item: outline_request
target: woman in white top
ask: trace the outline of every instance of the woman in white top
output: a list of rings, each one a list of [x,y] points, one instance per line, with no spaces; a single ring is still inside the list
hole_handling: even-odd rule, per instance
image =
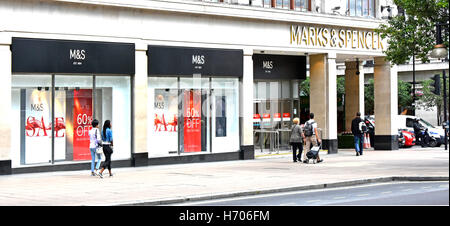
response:
[[[101,142],[101,135],[98,127],[99,123],[100,122],[96,119],[95,118],[92,122],[92,128],[89,132],[90,142],[90,146],[89,146],[92,158],[91,167],[91,176],[96,176],[97,174],[97,170],[99,169],[101,161],[101,154],[97,154],[96,151],[97,148]],[[94,167],[96,160],[97,158],[97,162],[95,167],[95,171],[94,172]]]

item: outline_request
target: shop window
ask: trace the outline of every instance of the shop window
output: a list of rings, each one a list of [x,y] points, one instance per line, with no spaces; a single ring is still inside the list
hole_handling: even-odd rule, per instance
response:
[[[210,145],[209,141],[211,132],[210,127],[211,109],[215,109],[209,107],[211,103],[208,97],[209,89],[209,78],[202,78],[199,76],[195,76],[191,78],[180,78],[180,85],[179,96],[181,105],[180,118],[180,126],[179,139],[180,153],[189,153],[206,152],[210,151]]]
[[[149,98],[148,111],[148,144],[149,156],[162,156],[172,154],[178,154],[178,78],[160,77],[150,77],[148,80],[148,94]]]
[[[149,116],[148,143],[149,157],[166,156],[191,153],[226,152],[239,150],[239,83],[237,78],[212,78],[196,76],[192,77],[151,77],[148,79],[149,85]]]
[[[44,163],[52,163],[58,161],[83,161],[91,159],[88,131],[92,128],[91,123],[94,117],[101,122],[100,129],[104,120],[111,120],[113,127],[115,149],[113,159],[126,159],[131,157],[131,87],[130,76],[93,76],[85,75],[81,76],[65,75],[13,75],[12,84],[12,102],[13,122],[12,141],[13,149],[12,153],[13,167],[24,165]],[[54,133],[52,136],[52,120],[54,124]],[[54,114],[52,108],[52,99],[54,99]]]
[[[28,164],[47,163],[51,163],[52,157],[51,124],[52,118],[51,114],[52,110],[52,94],[51,90],[52,82],[52,77],[43,75],[28,75],[24,76],[12,76],[12,113],[11,117],[12,125],[11,134],[12,144],[11,151],[12,166],[15,167]],[[62,138],[65,134],[59,132]]]
[[[347,15],[354,16],[370,17],[374,17],[375,16],[374,3],[375,5],[374,0],[348,0],[346,1],[347,11]]]
[[[212,113],[212,148],[213,152],[224,152],[236,150],[239,150],[239,82],[237,78],[211,78],[211,99],[212,109],[216,109]]]
[[[112,127],[114,143],[114,154],[112,155],[112,159],[129,159],[131,156],[131,101],[131,81],[130,76],[95,76],[95,90],[94,95],[95,99],[94,104],[94,118],[98,119],[101,124],[98,128],[101,128],[106,120],[110,120]]]

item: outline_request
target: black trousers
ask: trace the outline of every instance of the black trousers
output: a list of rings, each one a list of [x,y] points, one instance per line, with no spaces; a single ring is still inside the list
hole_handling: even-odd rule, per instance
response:
[[[105,156],[105,162],[104,160],[102,168],[104,168],[110,170],[111,170],[111,156],[113,152],[113,151],[109,145],[103,145],[103,152]]]
[[[293,159],[293,161],[301,161],[302,151],[303,151],[303,147],[302,143],[291,143],[292,147]],[[297,154],[297,149],[299,150],[298,155]]]

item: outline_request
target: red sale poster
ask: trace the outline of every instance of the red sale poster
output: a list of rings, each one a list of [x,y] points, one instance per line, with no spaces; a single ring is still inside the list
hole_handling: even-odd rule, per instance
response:
[[[201,110],[201,98],[200,91],[194,90],[184,91],[184,148],[184,152],[201,152],[201,120],[200,116]]]
[[[73,130],[73,160],[90,160],[91,156],[89,148],[89,143],[90,141],[88,132],[92,128],[91,124],[92,120],[92,89],[81,89],[79,90],[74,90],[73,99]]]

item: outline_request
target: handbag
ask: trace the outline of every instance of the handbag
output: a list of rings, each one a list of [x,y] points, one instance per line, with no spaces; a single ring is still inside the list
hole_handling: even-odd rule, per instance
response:
[[[97,147],[95,151],[97,155],[98,154],[103,154],[103,147]]]
[[[97,146],[95,151],[97,155],[98,154],[103,154],[103,148],[101,143],[98,143],[98,146]],[[95,134],[96,139],[98,140],[97,137],[97,131]],[[98,132],[98,129],[97,130]]]

